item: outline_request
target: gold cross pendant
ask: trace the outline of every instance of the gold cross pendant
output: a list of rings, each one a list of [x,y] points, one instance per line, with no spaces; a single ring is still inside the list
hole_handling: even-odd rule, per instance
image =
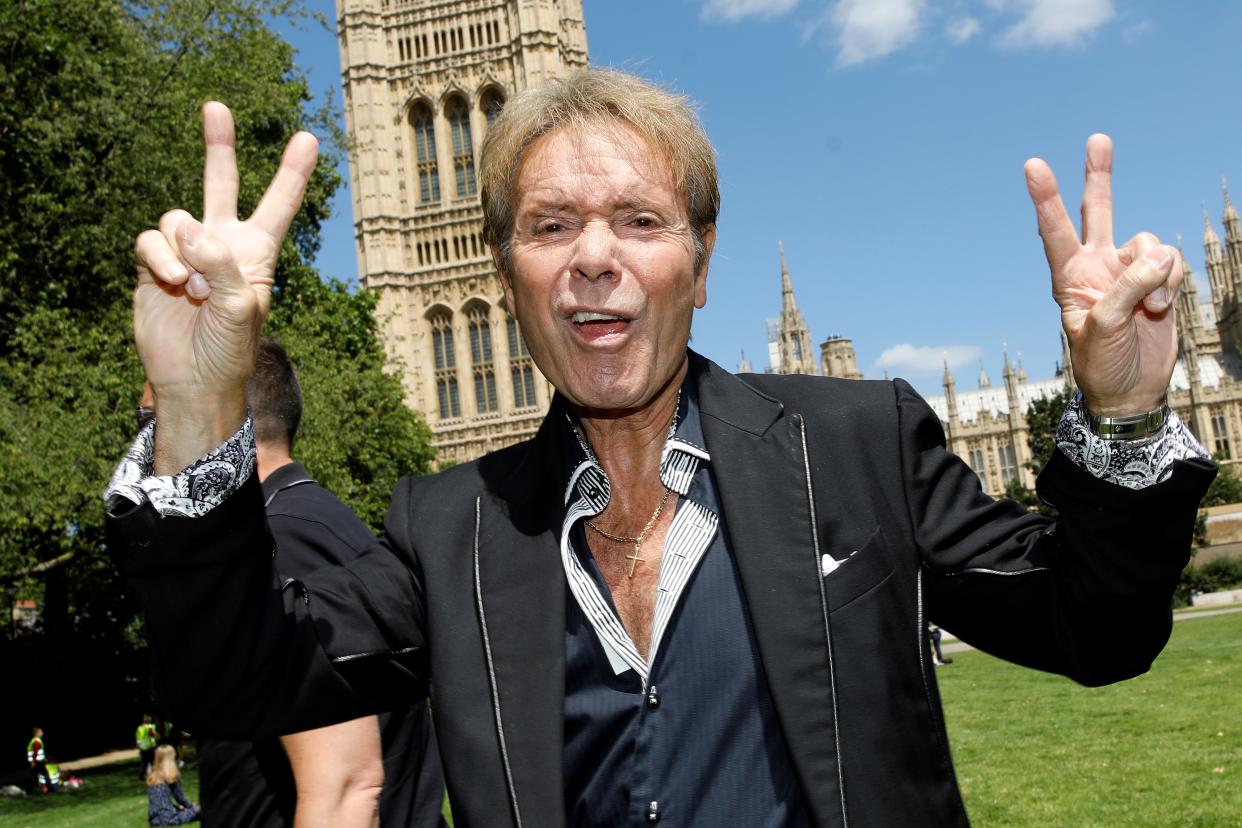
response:
[[[634,554],[626,557],[632,561],[628,576],[628,577],[632,578],[636,568],[637,563],[646,560],[639,556],[640,544],[635,544],[635,549]]]

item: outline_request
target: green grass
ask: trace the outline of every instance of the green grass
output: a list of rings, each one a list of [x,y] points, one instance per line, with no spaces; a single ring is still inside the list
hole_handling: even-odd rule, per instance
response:
[[[1238,826],[1242,813],[1242,710],[1237,691],[1242,678],[1242,613],[1181,622],[1175,625],[1172,640],[1149,674],[1109,687],[1088,689],[1062,678],[1019,668],[978,652],[955,653],[954,664],[937,672],[959,781],[973,823],[982,826],[1127,826]]]
[[[54,794],[0,799],[0,825],[4,828],[139,828],[147,825],[147,802],[145,782],[139,779],[139,761],[135,760],[75,772],[71,774],[85,780],[85,785],[75,790],[62,788]],[[187,799],[198,803],[198,779],[196,763],[192,761],[192,751],[187,749],[187,764],[182,770],[182,783]],[[70,774],[62,769],[62,779]]]
[[[978,652],[955,653],[953,665],[938,672],[959,780],[975,826],[1051,827],[1237,826],[1242,809],[1242,708],[1237,695],[1242,682],[1242,617],[1241,613],[1177,623],[1169,646],[1148,675],[1109,688],[1087,689],[1061,678],[1015,667]],[[41,797],[0,800],[0,825],[4,828],[135,828],[146,824],[145,788],[137,778],[136,761],[77,773],[88,782],[82,789]],[[198,782],[193,762],[188,762],[183,776],[188,798],[197,802]]]

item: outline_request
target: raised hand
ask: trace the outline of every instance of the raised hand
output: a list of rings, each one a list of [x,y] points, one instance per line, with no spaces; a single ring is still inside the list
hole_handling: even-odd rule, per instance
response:
[[[1183,277],[1178,252],[1149,233],[1139,233],[1119,248],[1114,246],[1111,189],[1112,144],[1107,135],[1096,134],[1088,138],[1082,210],[1082,236],[1080,241],[1058,192],[1055,178],[1047,163],[1038,158],[1026,161],[1025,174],[1052,276],[1053,295],[1061,310],[1062,322],[1070,344],[1075,378],[1090,412],[1103,416],[1138,414],[1157,408],[1165,393],[1177,355],[1174,297]]]
[[[211,101],[203,107],[205,154],[202,222],[181,209],[162,215],[158,230],[144,231],[135,242],[138,280],[134,298],[135,340],[158,406],[156,473],[176,471],[224,440],[239,426],[245,410],[244,384],[253,367],[255,344],[269,307],[271,286],[281,242],[300,206],[317,157],[317,139],[301,131],[288,142],[280,166],[256,209],[244,222],[237,217],[238,177],[232,116],[225,105]]]

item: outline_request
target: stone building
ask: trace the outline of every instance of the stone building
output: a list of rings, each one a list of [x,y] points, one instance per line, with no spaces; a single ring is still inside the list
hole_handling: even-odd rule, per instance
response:
[[[1169,403],[1207,449],[1232,464],[1242,435],[1242,269],[1242,226],[1226,187],[1224,193],[1223,244],[1205,209],[1203,246],[1211,296],[1206,302],[1200,296],[1189,264],[1183,255],[1183,285],[1178,294],[1176,311],[1179,354],[1169,387]],[[1052,378],[1029,380],[1019,358],[1016,367],[1005,352],[1003,386],[994,387],[981,368],[976,388],[960,391],[946,361],[942,384],[944,394],[926,398],[943,423],[949,449],[960,455],[980,476],[984,489],[995,496],[1003,493],[1012,479],[1034,488],[1034,475],[1026,466],[1030,459],[1025,413],[1032,402],[1075,386],[1068,344],[1062,333],[1062,357]],[[809,333],[797,307],[782,249],[781,254],[782,316],[769,335],[772,354],[768,371],[780,373],[812,373],[861,379],[850,340],[832,336],[821,345],[821,361],[818,367],[787,358],[786,341],[809,343]]]
[[[400,369],[408,404],[430,424],[440,464],[465,461],[533,434],[550,400],[550,386],[535,368],[516,324],[504,308],[500,283],[482,237],[482,214],[475,175],[479,148],[490,123],[514,92],[587,64],[587,45],[581,0],[336,0],[346,123],[351,142],[350,167],[356,245],[361,285],[379,290],[377,315],[391,363]]]

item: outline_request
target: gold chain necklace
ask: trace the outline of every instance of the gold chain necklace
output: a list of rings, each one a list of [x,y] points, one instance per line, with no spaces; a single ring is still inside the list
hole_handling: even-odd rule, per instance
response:
[[[634,547],[634,554],[625,556],[632,561],[628,576],[632,578],[638,562],[646,560],[640,557],[641,546],[647,535],[657,521],[672,492],[665,486],[665,492],[651,517],[637,537],[627,537],[612,534],[601,529],[591,521],[587,521],[586,525],[591,529],[602,536],[613,541],[623,543],[632,543]]]

